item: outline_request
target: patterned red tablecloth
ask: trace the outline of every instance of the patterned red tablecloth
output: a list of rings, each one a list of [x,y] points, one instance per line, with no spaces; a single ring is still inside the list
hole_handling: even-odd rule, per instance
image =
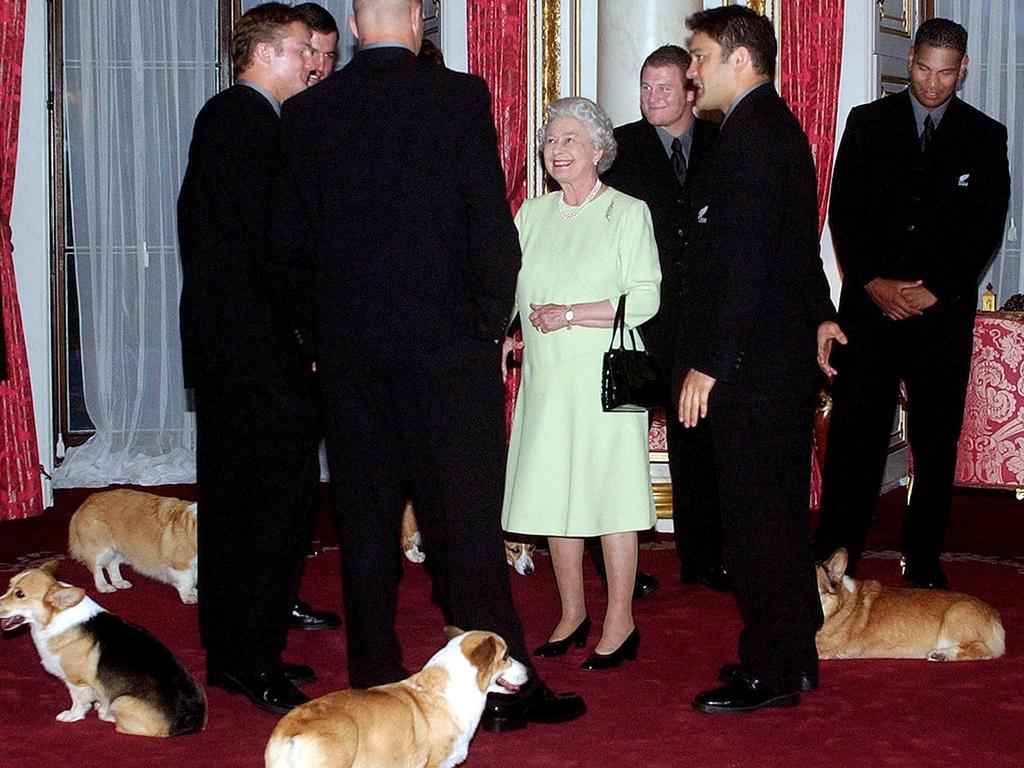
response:
[[[975,323],[973,357],[967,392],[963,425],[959,441],[955,483],[964,486],[1024,489],[1024,316],[1012,313],[978,313]]]

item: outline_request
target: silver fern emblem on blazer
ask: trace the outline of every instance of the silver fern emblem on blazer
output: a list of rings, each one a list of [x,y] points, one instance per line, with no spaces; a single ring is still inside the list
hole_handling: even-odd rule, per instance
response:
[[[968,187],[969,183],[970,173],[959,175],[958,182],[958,187]]]
[[[697,223],[702,224],[706,224],[707,222],[706,214],[707,214],[709,206],[706,205],[699,209],[697,216]]]

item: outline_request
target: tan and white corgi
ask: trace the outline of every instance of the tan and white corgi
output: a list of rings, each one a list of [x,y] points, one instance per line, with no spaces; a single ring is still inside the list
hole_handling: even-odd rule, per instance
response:
[[[207,722],[206,692],[161,642],[144,630],[105,611],[80,588],[56,580],[56,559],[38,568],[28,569],[12,577],[8,591],[0,597],[0,628],[6,631],[27,623],[44,668],[65,682],[72,699],[71,707],[55,716],[59,722],[81,721],[95,704],[100,719],[115,723],[117,731],[128,734],[165,737],[201,731]]]
[[[915,658],[939,661],[994,659],[1005,653],[1005,632],[997,612],[984,602],[962,593],[931,589],[891,588],[870,580],[859,581],[845,575],[848,560],[847,551],[840,549],[825,563],[818,566],[817,581],[825,622],[816,637],[817,652],[822,659],[878,658]]]
[[[121,576],[120,565],[126,564],[143,574],[174,586],[185,603],[197,603],[197,503],[128,489],[118,489],[91,494],[71,518],[69,529],[69,552],[73,558],[85,564],[92,572],[97,590],[104,593],[130,588],[132,584]]]
[[[347,690],[329,694],[297,707],[278,723],[267,745],[264,762],[267,768],[357,768],[362,766],[416,768],[448,768],[462,763],[483,712],[488,692],[515,692],[528,680],[525,666],[508,656],[506,642],[496,634],[478,631],[464,632],[449,628],[450,641],[428,661],[421,671],[399,682],[363,690]]]
[[[423,563],[426,558],[420,533],[411,501],[407,501],[402,518],[400,540],[402,550],[408,560],[414,563]],[[505,540],[504,544],[507,563],[520,575],[531,575],[534,571],[534,562],[532,556],[536,546],[531,543]]]

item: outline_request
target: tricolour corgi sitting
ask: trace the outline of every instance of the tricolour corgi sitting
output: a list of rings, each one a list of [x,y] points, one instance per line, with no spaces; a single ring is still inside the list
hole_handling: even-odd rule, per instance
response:
[[[83,589],[57,581],[55,577],[57,560],[24,571],[11,578],[9,589],[0,599],[0,629],[9,630],[26,623],[30,625],[32,637],[45,669],[66,683],[73,705],[55,718],[63,723],[82,720],[95,703],[100,719],[115,723],[118,732],[148,736],[175,736],[203,730],[208,711],[204,690],[163,644],[147,632],[107,612],[85,594]]]
[[[1005,653],[1005,633],[998,614],[992,607],[973,597],[961,593],[929,589],[889,588],[876,581],[858,581],[845,575],[848,559],[846,549],[840,549],[825,563],[818,566],[817,581],[825,622],[817,634],[816,643],[819,657],[824,659],[853,658],[917,658],[935,661],[997,659]]]
[[[478,631],[464,632],[449,627],[450,641],[428,661],[423,670],[399,682],[367,689],[338,691],[299,706],[278,722],[265,751],[266,768],[448,768],[463,762],[483,711],[488,692],[516,692],[529,676],[524,666],[508,656],[506,642],[496,634]]]
[[[77,560],[85,564],[92,572],[97,590],[107,593],[133,586],[120,574],[120,566],[125,563],[141,573],[176,587],[183,603],[196,603],[197,551],[197,503],[126,489],[119,489],[91,494],[71,518],[69,529],[69,553]]]

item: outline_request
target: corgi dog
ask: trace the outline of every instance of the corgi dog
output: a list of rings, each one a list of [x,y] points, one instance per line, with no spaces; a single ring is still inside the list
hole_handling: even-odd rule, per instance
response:
[[[407,501],[402,517],[400,539],[402,551],[410,562],[417,563],[423,563],[426,558],[420,533],[411,501]],[[507,564],[513,567],[519,575],[531,575],[534,571],[534,564],[532,555],[536,547],[533,543],[506,541],[504,542]]]
[[[102,594],[133,586],[121,575],[120,566],[126,563],[142,574],[175,586],[183,603],[197,603],[197,503],[126,489],[118,489],[91,494],[71,518],[69,529],[69,552],[73,558],[86,565],[93,575],[96,588]]]
[[[482,714],[488,692],[516,692],[527,681],[528,673],[524,665],[508,656],[506,642],[494,633],[447,628],[449,642],[429,660],[421,671],[402,681],[365,690],[348,690],[332,693],[297,707],[285,716],[274,729],[265,751],[265,768],[360,768],[364,766],[406,768],[448,768],[463,762]]]
[[[27,623],[44,668],[64,682],[71,696],[71,707],[55,716],[59,722],[81,721],[95,704],[100,719],[114,723],[117,731],[128,734],[159,737],[175,736],[203,730],[208,715],[205,691],[161,642],[141,628],[110,614],[86,595],[83,589],[56,580],[56,559],[36,568],[30,568],[12,577],[8,591],[0,597],[0,628],[6,631]]]
[[[535,544],[524,542],[518,542],[505,540],[504,543],[507,563],[520,575],[531,575],[534,571],[534,563],[532,555],[535,549]]]
[[[817,571],[817,581],[825,622],[815,637],[818,653],[821,659],[854,658],[915,658],[939,661],[994,659],[1005,653],[1005,632],[998,614],[992,607],[973,597],[961,593],[929,589],[891,588],[870,580],[858,581],[844,574],[849,560],[845,549],[838,549]]]
[[[411,499],[407,500],[403,512],[400,531],[400,541],[402,550],[409,561],[417,564],[425,562],[426,556],[422,549],[422,539],[415,516]]]

